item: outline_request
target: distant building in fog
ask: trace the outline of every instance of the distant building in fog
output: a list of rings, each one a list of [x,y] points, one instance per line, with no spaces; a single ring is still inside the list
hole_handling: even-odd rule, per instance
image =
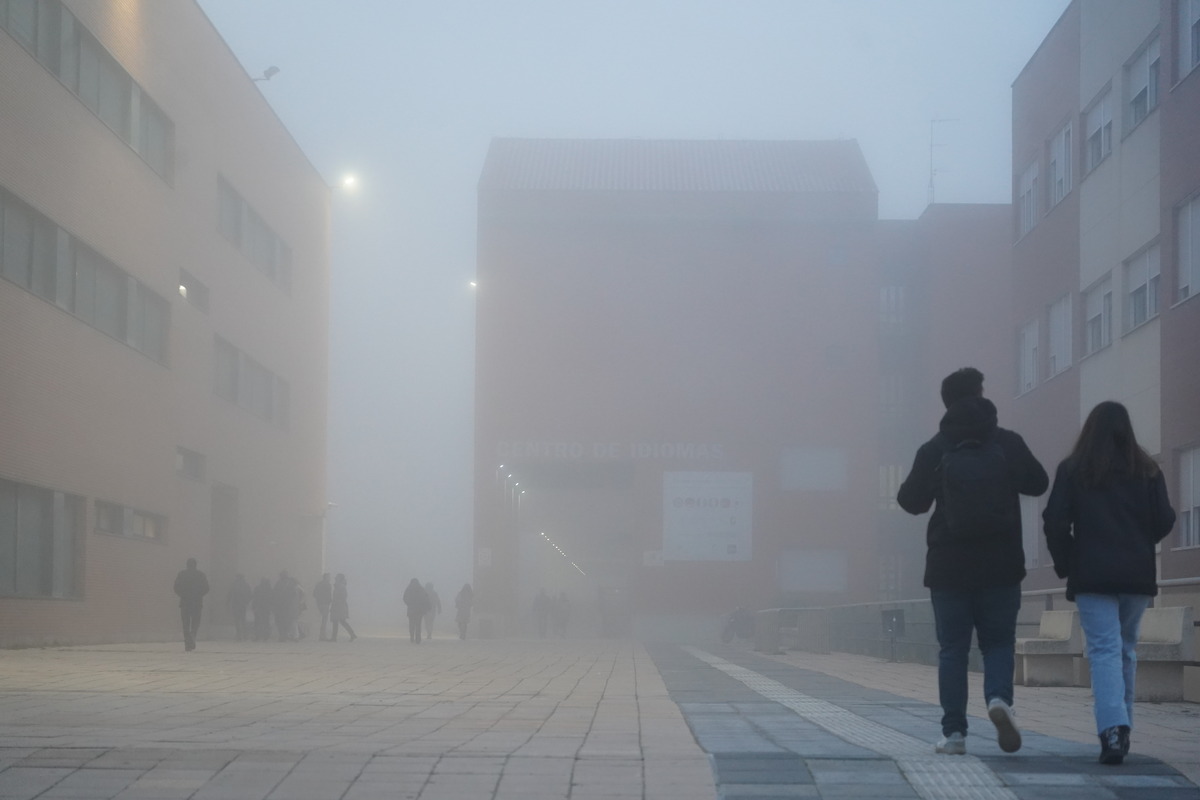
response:
[[[255,581],[284,567],[301,576],[319,574],[324,543],[329,190],[195,2],[41,0],[36,3],[0,3],[0,475],[0,644],[148,639],[177,637],[179,621],[171,580],[192,555],[214,585],[204,622],[222,621],[225,593],[236,571]]]
[[[1008,206],[931,207],[919,221],[879,221],[874,181],[855,141],[580,141],[494,140],[480,180],[476,393],[476,591],[485,620],[503,633],[522,629],[537,590],[567,591],[580,618],[592,617],[595,630],[694,633],[734,606],[805,605],[915,596],[921,589],[925,524],[898,511],[894,496],[918,443],[937,429],[939,379],[954,368],[976,363],[1005,394],[1012,363],[1008,342]]]
[[[1013,84],[1013,206],[1014,298],[1011,327],[1018,367],[1012,387],[1014,422],[1049,468],[1067,453],[1086,414],[1101,400],[1116,399],[1129,407],[1139,440],[1160,461],[1180,522],[1161,546],[1160,569],[1165,605],[1195,605],[1200,596],[1200,299],[1200,155],[1200,2],[1127,3],[1116,0],[1076,0],[1070,4]],[[1059,586],[1041,535],[1027,541],[1031,588]],[[1045,499],[1025,499],[1026,526],[1039,520]]]

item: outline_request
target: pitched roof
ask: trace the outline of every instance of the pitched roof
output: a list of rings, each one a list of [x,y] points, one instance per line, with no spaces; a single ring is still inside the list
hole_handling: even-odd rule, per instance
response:
[[[480,179],[480,189],[496,190],[672,192],[838,193],[851,192],[877,194],[877,188],[856,140],[804,141],[686,140],[653,140],[633,139],[587,140],[498,138],[492,141]]]

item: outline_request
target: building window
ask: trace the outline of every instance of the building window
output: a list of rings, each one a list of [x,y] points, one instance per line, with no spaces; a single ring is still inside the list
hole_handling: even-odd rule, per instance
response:
[[[1200,284],[1200,196],[1180,208],[1177,214],[1177,231],[1178,239],[1177,262],[1177,283],[1176,300],[1180,302],[1195,293]]]
[[[1064,371],[1071,365],[1073,353],[1072,330],[1072,312],[1071,297],[1069,293],[1051,305],[1048,313],[1049,331],[1048,374],[1054,376]]]
[[[1178,0],[1177,10],[1178,14],[1179,51],[1179,79],[1181,80],[1200,64],[1200,0]]]
[[[209,289],[205,284],[185,270],[181,270],[180,273],[178,290],[180,295],[190,304],[203,312],[207,312],[209,308]]]
[[[217,206],[218,228],[221,235],[237,247],[247,259],[274,283],[287,293],[291,288],[292,252],[289,246],[278,237],[262,218],[223,177],[218,176],[218,201]]]
[[[176,471],[179,475],[198,481],[204,480],[206,469],[206,457],[200,453],[181,446],[177,446],[175,463]]]
[[[1106,91],[1104,95],[1093,105],[1086,115],[1085,171],[1089,172],[1096,168],[1112,151],[1112,123],[1110,99],[1110,92]]]
[[[151,514],[118,504],[97,500],[95,504],[96,519],[95,526],[97,532],[137,539],[161,540],[165,537],[166,525],[166,518],[160,515]]]
[[[51,220],[0,187],[0,275],[65,310],[92,327],[126,344],[159,363],[166,363],[169,326],[169,306],[165,299],[59,227]]]
[[[77,576],[78,534],[81,528],[82,498],[61,492],[0,479],[0,594],[33,597],[75,597],[80,594]]]
[[[894,326],[904,325],[906,316],[905,305],[906,294],[904,286],[892,285],[880,287],[880,320],[883,325]]]
[[[905,468],[900,464],[879,465],[880,492],[879,497],[879,508],[887,510],[899,509],[897,498],[898,491],[903,479]]]
[[[1054,137],[1051,141],[1049,151],[1048,177],[1049,181],[1049,198],[1051,206],[1057,205],[1070,193],[1072,186],[1072,125],[1068,122]]]
[[[1180,459],[1179,527],[1180,533],[1180,547],[1200,547],[1200,447],[1182,452]]]
[[[1024,495],[1019,496],[1022,527],[1022,539],[1026,568],[1036,567],[1039,563],[1041,532],[1041,517],[1038,498]]]
[[[1159,103],[1160,47],[1157,36],[1126,69],[1125,82],[1128,94],[1126,106],[1129,129],[1141,123]]]
[[[1085,294],[1085,354],[1090,355],[1109,345],[1112,337],[1112,300],[1111,277],[1106,277]]]
[[[1039,322],[1035,320],[1022,327],[1019,335],[1018,386],[1018,395],[1032,390],[1037,384],[1038,374],[1039,340]]]
[[[214,342],[214,392],[220,397],[281,428],[287,428],[290,416],[290,389],[288,383],[217,335]]]
[[[1024,236],[1037,224],[1038,216],[1038,165],[1035,161],[1022,174],[1019,181],[1017,206],[1018,216],[1018,236]]]
[[[173,166],[173,123],[101,44],[66,8],[59,0],[8,0],[0,3],[0,24],[48,70],[56,76],[103,122],[138,153],[157,174],[169,182]]]
[[[1125,264],[1126,289],[1125,330],[1131,330],[1159,314],[1160,261],[1158,245],[1154,245]]]

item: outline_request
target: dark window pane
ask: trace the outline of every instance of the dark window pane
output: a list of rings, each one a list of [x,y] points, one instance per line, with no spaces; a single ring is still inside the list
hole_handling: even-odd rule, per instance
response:
[[[17,593],[24,595],[43,595],[49,593],[51,582],[51,548],[52,544],[51,509],[52,493],[48,490],[22,485],[18,493],[17,589]]]
[[[94,324],[97,329],[119,340],[124,340],[126,317],[126,304],[127,290],[125,274],[111,264],[101,258],[96,265],[95,315]]]
[[[22,204],[7,199],[4,205],[3,234],[3,246],[0,257],[3,263],[3,276],[28,289],[30,280],[30,269],[33,247],[33,217],[29,209]]]
[[[0,594],[10,594],[15,592],[16,587],[17,504],[17,484],[0,479]]]
[[[56,246],[58,228],[46,218],[38,214],[34,226],[33,257],[31,287],[33,292],[52,302],[56,300],[56,285],[57,263]]]

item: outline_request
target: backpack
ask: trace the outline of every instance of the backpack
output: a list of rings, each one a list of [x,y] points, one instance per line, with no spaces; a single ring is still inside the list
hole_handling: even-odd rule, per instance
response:
[[[939,506],[949,537],[953,540],[965,540],[991,538],[1004,535],[1011,527],[1010,517],[1013,492],[1008,464],[1002,446],[995,435],[984,440],[968,439],[957,444],[943,454],[938,469],[938,479],[940,487]]]

